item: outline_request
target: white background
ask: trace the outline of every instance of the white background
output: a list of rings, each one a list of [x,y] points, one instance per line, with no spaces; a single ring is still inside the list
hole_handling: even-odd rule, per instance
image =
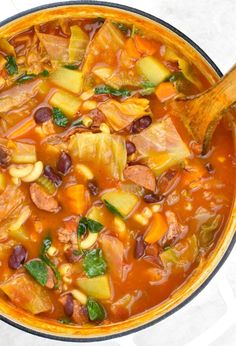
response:
[[[155,346],[209,346],[236,346],[236,249],[235,247],[228,260],[206,288],[190,303],[172,316],[158,324],[134,335],[99,343],[99,346]],[[116,2],[134,7],[153,14],[175,26],[195,41],[213,60],[224,73],[236,62],[236,0],[117,0]],[[53,341],[40,338],[27,334],[0,322],[0,346],[68,346],[74,344]],[[49,0],[1,0],[0,21],[16,13],[39,5],[54,2]],[[95,344],[87,343],[88,346],[94,346]]]

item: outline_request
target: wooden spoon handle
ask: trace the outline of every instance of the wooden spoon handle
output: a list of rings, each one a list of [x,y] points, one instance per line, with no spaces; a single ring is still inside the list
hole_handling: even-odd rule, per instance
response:
[[[180,116],[195,140],[203,145],[204,153],[208,150],[210,140],[217,125],[226,110],[236,102],[236,65],[234,65],[232,69],[216,84],[205,92],[195,96],[191,96],[184,99],[178,99],[176,100]]]

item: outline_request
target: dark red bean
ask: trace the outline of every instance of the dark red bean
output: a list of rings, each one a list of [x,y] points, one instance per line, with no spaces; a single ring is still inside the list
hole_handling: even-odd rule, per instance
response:
[[[73,297],[71,293],[70,293],[66,295],[66,300],[64,306],[64,311],[67,316],[71,317],[73,314],[74,308],[74,304]]]
[[[135,258],[139,258],[143,256],[144,254],[145,248],[146,246],[144,241],[143,236],[139,236],[136,238],[135,251]]]
[[[64,253],[67,260],[71,263],[75,263],[79,262],[82,258],[83,257],[83,253],[77,250],[73,250],[73,248],[70,248]]]
[[[126,148],[127,154],[128,156],[133,154],[134,152],[135,154],[136,148],[135,144],[130,141],[127,140],[126,143]]]
[[[146,128],[152,123],[152,119],[151,117],[147,115],[148,116],[143,116],[143,117],[138,119],[134,121],[131,127],[131,133],[139,133]]]
[[[60,155],[59,159],[57,163],[57,169],[61,174],[66,175],[69,171],[72,165],[72,161],[70,155],[65,152],[62,152]]]
[[[89,181],[87,185],[89,191],[91,195],[96,196],[98,195],[99,191],[99,189],[95,181]]]
[[[146,203],[158,203],[163,201],[164,197],[163,195],[153,194],[155,193],[151,193],[149,194],[145,194],[143,198]]]
[[[13,251],[10,257],[9,256],[8,264],[11,269],[18,269],[25,261],[27,257],[27,252],[23,245],[18,245],[13,248]]]
[[[205,167],[210,174],[213,174],[215,171],[211,163],[209,162],[205,164]]]
[[[11,157],[10,158],[10,153],[8,149],[3,145],[0,144],[0,166],[3,167],[7,167],[9,165]]]
[[[37,124],[40,124],[45,122],[51,119],[52,117],[52,112],[51,108],[47,107],[41,107],[36,110],[34,114],[34,119]]]
[[[46,165],[44,169],[44,175],[50,179],[55,185],[57,187],[59,187],[60,186],[62,182],[62,178],[57,174],[51,166],[47,165]]]

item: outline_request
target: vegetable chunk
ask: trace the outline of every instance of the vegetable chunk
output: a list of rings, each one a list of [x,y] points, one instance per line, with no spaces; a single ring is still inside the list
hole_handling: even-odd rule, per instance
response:
[[[29,312],[33,314],[37,314],[48,311],[52,310],[52,304],[50,298],[44,289],[38,284],[34,281],[26,274],[19,274],[21,275],[12,276],[9,280],[4,283],[0,285],[0,289],[7,295],[16,306],[20,307]]]
[[[142,58],[137,61],[136,66],[138,73],[142,75],[146,80],[156,85],[157,85],[162,82],[169,77],[171,73],[170,72],[164,65],[155,58],[151,56],[147,56],[143,58]]]
[[[61,87],[67,90],[76,94],[80,93],[82,90],[83,79],[83,75],[81,71],[72,70],[65,68],[61,67],[51,74],[50,79],[56,86]]]
[[[134,209],[137,205],[139,201],[138,197],[132,193],[130,193],[125,191],[117,190],[113,190],[104,193],[101,198],[104,203],[109,210],[115,214],[124,218],[128,217],[128,216]]]
[[[189,157],[190,153],[187,147],[179,135],[170,118],[168,118],[161,121],[153,123],[153,124],[139,134],[132,135],[129,137],[130,141],[134,143],[139,153],[141,154],[143,163],[147,164],[151,168],[155,174],[157,176],[169,168],[182,162],[185,158]]]
[[[77,286],[83,290],[83,292],[90,296],[94,298],[103,300],[110,299],[111,295],[111,290],[108,277],[107,275],[102,275],[97,277],[89,278],[78,278],[76,281]]]
[[[72,63],[81,61],[84,55],[87,46],[89,42],[89,37],[79,26],[75,25],[74,25],[70,27],[71,31],[71,35],[69,45],[69,62],[73,62]]]

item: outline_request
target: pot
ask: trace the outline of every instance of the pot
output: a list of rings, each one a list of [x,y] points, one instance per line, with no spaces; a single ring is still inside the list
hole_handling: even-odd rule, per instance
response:
[[[0,298],[0,318],[7,323],[29,333],[55,340],[79,342],[108,340],[109,339],[126,335],[141,330],[159,322],[172,314],[191,301],[210,281],[224,263],[232,249],[236,239],[235,228],[236,230],[236,205],[234,200],[225,228],[213,252],[208,256],[207,260],[203,261],[187,280],[184,285],[174,292],[168,299],[157,306],[138,315],[132,317],[125,321],[109,325],[79,328],[71,325],[60,325],[55,322],[48,323],[44,320],[37,316],[31,316],[25,312],[19,310]],[[153,37],[165,42],[170,46],[177,47],[180,52],[188,59],[193,62],[209,81],[210,84],[214,84],[222,75],[219,69],[209,57],[189,38],[166,22],[149,14],[143,12],[129,7],[111,3],[106,3],[95,1],[68,1],[66,2],[56,3],[35,8],[31,10],[20,13],[0,23],[0,36],[2,37],[14,34],[25,29],[30,25],[65,17],[102,17],[104,13],[113,20],[117,21],[125,19],[127,23],[131,22],[142,28],[152,33]]]

